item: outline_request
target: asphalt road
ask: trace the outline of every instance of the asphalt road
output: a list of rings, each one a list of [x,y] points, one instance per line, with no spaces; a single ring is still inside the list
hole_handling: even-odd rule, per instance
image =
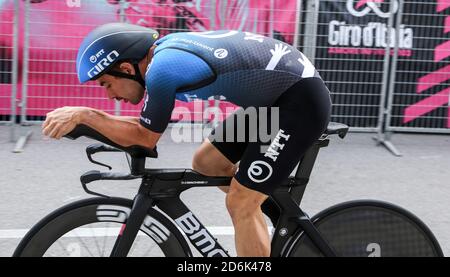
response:
[[[382,147],[376,146],[371,134],[350,133],[344,141],[333,137],[330,147],[321,151],[309,185],[301,206],[311,216],[330,206],[341,202],[359,199],[376,199],[394,203],[414,213],[428,225],[440,243],[447,257],[450,253],[450,135],[396,134],[392,137],[392,141],[402,153],[403,157],[395,157]],[[79,176],[89,170],[103,168],[89,163],[83,149],[93,141],[84,138],[76,141],[63,140],[59,141],[49,140],[41,136],[39,127],[20,128],[22,133],[29,129],[33,129],[33,134],[23,153],[15,154],[11,152],[15,145],[9,142],[9,128],[0,125],[0,256],[10,256],[19,242],[21,235],[40,219],[55,209],[72,201],[89,197],[83,191],[79,182]],[[231,226],[231,221],[226,211],[223,193],[216,188],[195,188],[183,194],[182,198],[206,226],[218,227],[217,237],[222,245],[235,255],[233,235],[228,234]],[[192,155],[200,143],[174,143],[168,131],[159,144],[159,158],[148,162],[147,167],[166,168],[181,168],[190,167]],[[96,186],[101,191],[123,197],[132,197],[140,184],[136,181],[128,182],[99,182]],[[99,154],[99,159],[112,165],[114,170],[126,172],[128,168],[124,154]]]

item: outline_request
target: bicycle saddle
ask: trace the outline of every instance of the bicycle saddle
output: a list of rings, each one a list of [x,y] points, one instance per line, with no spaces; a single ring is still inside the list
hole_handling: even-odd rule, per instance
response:
[[[335,122],[330,122],[328,126],[326,131],[323,133],[327,135],[332,135],[337,134],[342,140],[347,135],[349,128],[347,125]]]

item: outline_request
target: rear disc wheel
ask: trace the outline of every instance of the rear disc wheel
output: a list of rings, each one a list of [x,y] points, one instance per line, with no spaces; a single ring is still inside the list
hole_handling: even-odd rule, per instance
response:
[[[394,205],[377,201],[354,201],[346,203],[339,204],[320,213],[312,219],[316,228],[339,256],[346,257],[442,257],[443,253],[435,237],[426,225],[419,219],[408,211]],[[323,255],[312,242],[303,232],[298,232],[288,248],[288,256],[301,257],[319,257]]]

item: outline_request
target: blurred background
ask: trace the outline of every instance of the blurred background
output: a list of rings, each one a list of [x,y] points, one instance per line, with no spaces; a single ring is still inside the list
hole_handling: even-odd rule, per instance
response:
[[[350,125],[353,131],[376,132],[399,132],[450,133],[450,58],[450,0],[412,1],[352,0],[165,0],[0,0],[0,124],[24,124],[41,123],[45,114],[55,108],[67,105],[90,106],[120,115],[137,115],[141,107],[107,101],[101,88],[92,83],[79,86],[75,72],[75,59],[78,47],[85,35],[99,24],[120,21],[156,28],[163,35],[173,32],[238,29],[274,37],[298,47],[316,66],[332,92],[333,108],[333,120]],[[231,104],[211,100],[202,106],[214,105],[223,109]],[[212,120],[212,115],[205,117],[197,111],[193,116],[195,121]],[[193,111],[193,103],[177,102],[178,106],[185,106]],[[181,116],[174,114],[172,120],[179,120]]]
[[[0,256],[10,256],[24,234],[41,218],[62,205],[87,196],[79,185],[79,176],[88,170],[100,168],[88,163],[83,152],[93,140],[81,139],[75,142],[47,140],[40,135],[40,127],[47,113],[60,106],[87,106],[107,111],[112,114],[138,116],[142,107],[107,100],[104,90],[92,82],[80,86],[76,77],[75,60],[78,48],[85,35],[100,24],[111,22],[127,22],[157,29],[163,35],[176,32],[236,29],[273,37],[296,46],[313,62],[330,89],[333,103],[332,120],[350,125],[351,132],[344,142],[334,138],[329,149],[322,151],[301,207],[312,215],[336,203],[363,198],[379,199],[395,203],[411,211],[424,221],[436,235],[446,255],[450,255],[450,206],[448,201],[450,193],[450,22],[450,0],[0,0]],[[216,189],[199,189],[186,192],[184,199],[206,226],[223,226],[225,231],[215,233],[226,248],[234,249],[231,223],[224,204],[224,195]],[[159,143],[160,158],[149,162],[149,166],[190,168],[192,155],[199,143],[174,143],[169,130]],[[212,114],[203,112],[211,106],[230,113],[232,104],[214,98],[206,101],[177,102],[177,106],[191,112],[190,122],[205,126],[212,126],[219,119]],[[133,183],[115,184],[103,182],[98,187],[115,195],[133,197],[139,184]],[[103,159],[120,171],[128,171],[124,157],[117,159]],[[182,115],[173,112],[172,121],[185,120]],[[30,145],[22,149],[27,137]]]

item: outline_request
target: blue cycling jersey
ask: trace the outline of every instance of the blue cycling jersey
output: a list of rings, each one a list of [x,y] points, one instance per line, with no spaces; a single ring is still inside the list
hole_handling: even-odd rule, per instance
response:
[[[303,78],[320,77],[311,62],[299,51],[290,45],[272,38],[246,32],[232,31],[212,31],[201,33],[177,33],[169,35],[157,41],[153,59],[147,70],[145,78],[146,82],[147,93],[141,115],[141,124],[152,131],[162,133],[169,123],[175,100],[190,101],[194,99],[207,99],[213,96],[223,96],[220,98],[243,107],[255,107],[270,106],[289,88]]]

